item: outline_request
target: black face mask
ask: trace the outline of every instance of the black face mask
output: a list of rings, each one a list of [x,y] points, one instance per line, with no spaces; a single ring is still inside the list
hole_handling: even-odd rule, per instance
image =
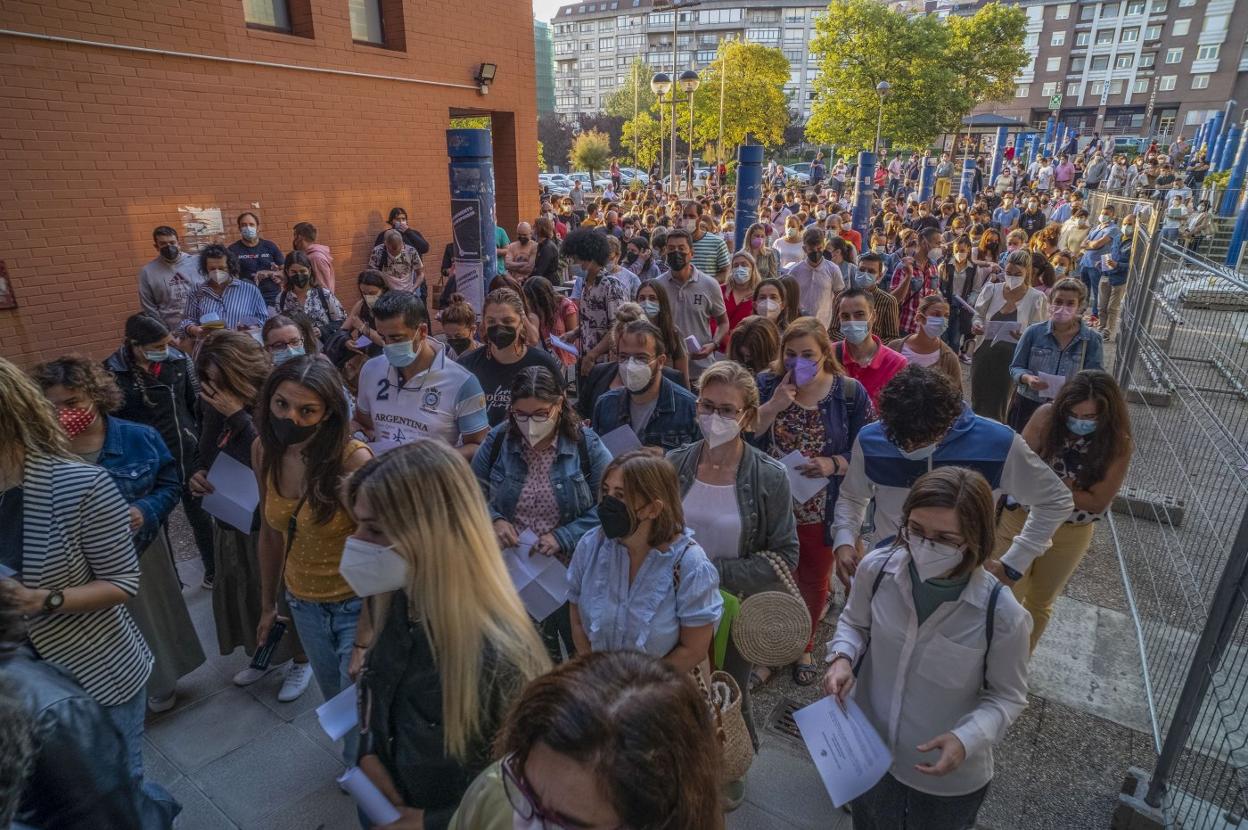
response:
[[[446,343],[454,350],[456,354],[461,354],[470,347],[471,341],[470,337],[456,337],[454,338],[447,338]]]
[[[807,253],[807,258],[810,264],[814,265],[819,263],[823,256],[823,253],[819,251],[811,251]]]
[[[598,507],[598,515],[604,535],[609,539],[620,540],[630,535],[635,529],[633,520],[625,503],[614,496],[607,495],[602,497]]]
[[[491,344],[497,348],[506,348],[512,346],[515,342],[517,338],[517,329],[513,327],[501,325],[494,325],[487,328],[487,338]]]
[[[163,258],[169,261],[175,261],[179,255],[179,249],[177,245],[169,244],[171,245],[165,245],[160,248],[160,253]]]
[[[310,283],[310,275],[308,274],[298,273],[289,275],[288,279],[290,284],[295,287],[302,288],[307,287]]]
[[[626,264],[631,265],[635,263],[639,259],[639,255],[636,253],[630,253],[625,257],[624,261]]]
[[[523,245],[527,245],[530,239],[528,236],[518,236],[519,243]]]
[[[292,419],[275,417],[271,419],[273,430],[278,443],[286,447],[304,442],[310,438],[317,430],[320,424],[306,425],[297,425]]]
[[[674,251],[666,254],[666,260],[670,268],[674,271],[681,271],[687,266],[688,260],[685,254],[680,251]]]

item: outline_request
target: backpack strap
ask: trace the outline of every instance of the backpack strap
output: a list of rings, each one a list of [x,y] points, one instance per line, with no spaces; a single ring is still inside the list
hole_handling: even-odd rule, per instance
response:
[[[882,582],[886,572],[886,568],[896,550],[894,546],[882,564],[872,583],[870,599],[873,602],[875,596]],[[869,636],[858,659],[852,669],[854,677],[857,677],[870,646]]]
[[[988,658],[994,634],[996,608],[1001,591],[1004,586],[1003,583],[998,582],[992,590],[988,604],[985,628],[986,644],[983,666],[984,689],[989,688],[987,677],[987,668]]]
[[[588,447],[588,443],[582,430],[578,440],[577,447],[581,470],[588,486],[592,468]]]

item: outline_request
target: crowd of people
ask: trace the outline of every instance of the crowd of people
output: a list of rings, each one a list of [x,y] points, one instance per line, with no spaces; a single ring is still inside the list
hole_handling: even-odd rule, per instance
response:
[[[23,371],[0,357],[0,687],[3,757],[33,755],[0,791],[0,816],[34,828],[168,828],[179,805],[142,771],[144,715],[178,706],[178,682],[215,648],[223,655],[274,647],[272,661],[237,672],[240,687],[281,670],[280,701],[298,699],[314,679],[326,700],[355,684],[361,717],[342,749],[401,815],[391,828],[587,827],[716,828],[743,798],[745,775],[724,773],[717,720],[699,678],[718,668],[738,687],[750,743],[759,745],[749,695],[779,672],[861,707],[895,756],[891,771],[851,805],[855,828],[970,827],[993,777],[993,748],[1027,703],[1027,662],[1125,475],[1133,447],[1125,398],[1102,362],[1117,325],[1139,210],[1089,209],[1089,191],[1132,192],[1189,208],[1175,169],[1199,170],[1181,143],[1126,164],[1094,142],[978,183],[972,197],[952,193],[949,157],[936,166],[935,196],[919,200],[916,156],[882,163],[868,227],[852,228],[852,174],[840,160],[808,186],[767,178],[755,224],[736,228],[734,195],[717,187],[684,199],[654,187],[543,197],[539,215],[496,237],[498,265],[479,310],[457,292],[445,257],[440,274],[425,266],[431,245],[396,206],[351,286],[311,222],[294,224],[289,252],[261,236],[256,212],[237,216],[238,240],[185,252],[172,226],[153,230],[156,256],[139,271],[137,304],[106,361],[68,354]],[[731,635],[740,601],[769,591],[798,594],[806,610],[792,665],[755,665]],[[176,505],[183,507],[211,596],[217,643],[200,642],[190,620],[165,528]],[[240,528],[203,509],[222,463],[252,471],[260,501]],[[513,556],[566,571],[566,600],[539,619],[516,591]],[[840,609],[826,651],[817,630],[831,608]]]

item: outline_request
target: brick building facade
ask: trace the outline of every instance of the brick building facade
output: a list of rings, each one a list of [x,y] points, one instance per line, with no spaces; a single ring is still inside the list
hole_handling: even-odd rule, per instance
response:
[[[101,357],[119,345],[123,318],[138,310],[137,272],[155,254],[150,231],[164,223],[181,229],[221,214],[226,243],[237,239],[234,217],[245,208],[261,215],[261,236],[289,251],[294,222],[311,221],[333,253],[342,301],[355,302],[355,282],[390,207],[400,204],[431,243],[426,272],[435,275],[451,228],[445,133],[453,114],[491,114],[493,121],[498,223],[507,229],[537,213],[536,125],[532,17],[528,4],[467,0],[455,3],[454,19],[473,23],[448,27],[449,7],[433,0],[204,0],[188,3],[124,0],[103,3],[6,0],[0,7],[0,246],[19,306],[0,310],[0,354],[24,364],[72,351]],[[497,63],[497,79],[482,96],[473,77],[480,62]],[[258,7],[278,11],[278,26],[256,24]],[[371,9],[374,20],[357,20],[359,8]]]

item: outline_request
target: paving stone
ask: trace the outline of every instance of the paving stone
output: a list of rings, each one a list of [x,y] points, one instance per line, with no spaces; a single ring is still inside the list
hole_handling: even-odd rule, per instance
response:
[[[330,780],[318,789],[304,796],[296,803],[287,805],[256,820],[241,823],[243,830],[352,830],[360,825],[354,800],[340,789],[334,781]]]
[[[291,722],[301,715],[318,707],[324,699],[314,678],[310,683],[306,691],[296,700],[286,703],[277,700],[277,694],[282,685],[285,676],[283,668],[278,668],[257,681],[242,688],[284,721]]]
[[[184,774],[145,737],[143,741],[143,749],[144,779],[159,783],[168,790],[180,782]]]
[[[290,722],[305,735],[336,759],[342,758],[342,743],[331,740],[321,727],[315,711],[306,711],[295,718]]]
[[[837,826],[834,822],[844,814],[834,808],[818,774],[809,758],[783,746],[780,739],[773,735],[767,735],[763,740],[746,779],[746,802],[763,809],[783,823],[774,826],[828,828]]]
[[[237,825],[223,813],[188,779],[183,778],[170,792],[182,806],[182,810],[175,822],[176,830],[237,830]]]
[[[240,688],[229,687],[187,707],[176,709],[172,715],[156,721],[147,728],[147,736],[158,749],[183,772],[189,774],[282,724],[282,720]]]

